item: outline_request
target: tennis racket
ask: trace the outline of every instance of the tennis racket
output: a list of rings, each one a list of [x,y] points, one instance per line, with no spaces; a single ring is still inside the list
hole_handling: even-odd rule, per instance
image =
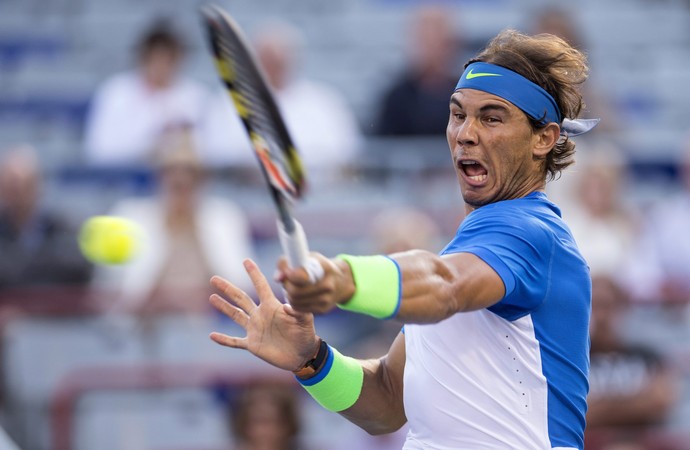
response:
[[[310,258],[306,236],[301,225],[293,216],[291,210],[292,203],[302,197],[305,185],[305,174],[300,157],[291,139],[262,70],[253,55],[252,50],[239,26],[230,15],[216,5],[205,5],[201,10],[203,24],[207,32],[217,71],[243,123],[276,207],[278,218],[277,225],[281,245],[291,267],[303,267],[314,282],[323,276],[323,269],[316,259]]]

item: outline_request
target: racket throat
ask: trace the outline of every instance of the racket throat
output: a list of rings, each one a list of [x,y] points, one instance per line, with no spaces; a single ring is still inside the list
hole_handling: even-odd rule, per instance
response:
[[[290,267],[301,267],[308,268],[309,252],[306,236],[302,226],[299,222],[292,218],[291,219],[292,231],[288,231],[284,226],[282,220],[278,220],[277,225],[280,242],[288,261]]]

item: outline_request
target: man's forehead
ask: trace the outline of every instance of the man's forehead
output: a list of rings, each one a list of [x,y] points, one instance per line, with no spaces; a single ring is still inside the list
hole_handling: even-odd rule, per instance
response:
[[[465,109],[491,107],[504,108],[508,110],[518,109],[515,105],[501,97],[479,90],[466,88],[462,88],[454,92],[451,97],[450,101]]]

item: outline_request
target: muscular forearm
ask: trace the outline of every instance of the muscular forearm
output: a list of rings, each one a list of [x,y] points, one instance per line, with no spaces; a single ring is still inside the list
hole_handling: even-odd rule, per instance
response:
[[[435,323],[447,318],[456,313],[483,308],[495,303],[504,295],[504,287],[502,281],[491,268],[477,257],[471,254],[456,254],[443,257],[423,250],[415,250],[396,254],[390,256],[397,264],[400,270],[401,289],[400,304],[396,318],[407,323]]]
[[[392,432],[400,428],[406,421],[403,404],[403,374],[405,362],[405,347],[404,336],[401,332],[396,338],[386,356],[377,360],[356,360],[341,355],[331,347],[331,356],[320,372],[312,377],[316,382],[299,379],[304,387],[321,405],[330,410],[338,412],[346,418],[371,434],[383,434]]]
[[[390,255],[400,266],[402,291],[400,307],[396,318],[407,323],[433,323],[444,319],[463,309],[462,299],[459,294],[462,289],[461,282],[461,275],[455,269],[444,262],[441,257],[429,252],[416,250]]]
[[[402,390],[402,386],[395,381],[385,363],[385,359],[362,361],[364,372],[364,381],[361,394],[357,402],[351,407],[340,414],[369,433],[374,435],[390,433],[396,431],[405,424],[407,420],[404,412]]]

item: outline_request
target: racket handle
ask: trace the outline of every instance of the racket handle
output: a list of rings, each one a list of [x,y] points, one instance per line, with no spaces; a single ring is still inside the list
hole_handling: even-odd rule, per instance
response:
[[[324,275],[324,270],[320,263],[314,258],[310,256],[306,235],[301,225],[298,221],[293,219],[294,227],[294,233],[288,233],[282,222],[278,220],[277,224],[278,232],[281,245],[291,267],[301,267],[305,269],[309,276],[311,282],[315,282],[321,279]]]

